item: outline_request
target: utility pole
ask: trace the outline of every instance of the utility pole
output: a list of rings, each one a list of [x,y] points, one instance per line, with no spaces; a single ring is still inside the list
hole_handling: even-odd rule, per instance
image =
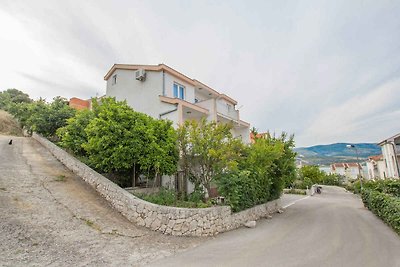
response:
[[[359,153],[357,147],[353,144],[345,146],[348,148],[354,148],[356,152],[357,157],[358,171],[359,174],[358,175],[360,183],[361,191],[363,188],[362,183],[361,166],[359,158]]]

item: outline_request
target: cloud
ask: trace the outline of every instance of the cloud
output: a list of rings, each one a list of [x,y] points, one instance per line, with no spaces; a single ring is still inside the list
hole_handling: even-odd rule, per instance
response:
[[[375,128],[386,127],[386,135],[390,135],[396,133],[387,130],[400,130],[399,126],[396,123],[396,118],[400,113],[400,107],[399,105],[400,97],[398,93],[400,86],[400,79],[396,79],[374,88],[365,95],[355,95],[343,103],[327,108],[322,111],[298,139],[310,140],[314,143],[327,142],[335,142],[338,136],[347,139],[345,141],[360,142],[364,141],[377,142],[385,137],[385,135],[381,136],[382,131],[378,131],[374,134]]]
[[[399,103],[397,95],[390,88],[400,73],[400,36],[398,32],[400,25],[400,2],[384,2],[333,1],[290,2],[252,1],[251,6],[241,1],[68,1],[63,2],[42,0],[32,1],[9,0],[0,5],[0,41],[2,48],[0,52],[1,90],[14,87],[25,91],[35,98],[40,96],[50,99],[57,95],[68,97],[75,96],[84,98],[105,93],[104,75],[114,63],[167,64],[190,77],[197,79],[218,90],[238,100],[242,119],[249,122],[260,130],[285,131],[296,134],[296,141],[299,146],[347,140],[376,140],[392,134],[396,130],[389,121],[397,118],[398,112],[393,103]],[[331,128],[332,122],[339,127]],[[384,93],[392,93],[390,98]]]

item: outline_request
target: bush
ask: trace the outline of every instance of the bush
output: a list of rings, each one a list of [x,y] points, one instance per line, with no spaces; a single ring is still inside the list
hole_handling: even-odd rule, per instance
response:
[[[376,191],[383,193],[385,193],[398,197],[400,197],[400,180],[398,179],[388,179],[386,180],[385,180],[368,181],[364,183],[364,187]]]
[[[174,190],[167,189],[162,187],[158,193],[147,195],[139,195],[139,197],[146,201],[156,204],[160,205],[180,207],[187,208],[206,208],[211,206],[210,202],[205,203],[200,200],[201,201],[196,201],[196,199],[197,195],[195,194],[192,198],[187,201],[180,199]]]
[[[295,154],[291,150],[294,144],[293,137],[286,139],[285,134],[278,138],[267,136],[263,138],[256,139],[254,144],[245,147],[239,160],[237,168],[223,173],[215,178],[220,194],[225,197],[226,204],[229,204],[234,212],[242,210],[279,198],[282,193],[285,182],[291,180],[295,175],[294,158]]]
[[[364,189],[362,193],[362,199],[365,206],[378,216],[386,223],[389,225],[400,235],[400,198],[388,194],[373,190],[369,189]]]

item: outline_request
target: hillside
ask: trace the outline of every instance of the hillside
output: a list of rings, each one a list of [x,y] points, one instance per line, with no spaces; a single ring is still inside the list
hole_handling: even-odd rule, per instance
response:
[[[0,110],[0,135],[5,135],[22,136],[23,134],[22,130],[19,126],[19,125],[10,114],[2,110]]]
[[[334,143],[336,144],[323,145],[319,145],[308,147],[303,147],[294,149],[298,153],[298,157],[301,158],[304,163],[311,164],[328,165],[332,163],[339,162],[355,162],[357,159],[357,154],[355,148],[348,148],[349,143]],[[377,144],[369,143],[359,143],[354,145],[356,146],[359,154],[360,160],[366,160],[369,156],[381,154],[381,148]]]

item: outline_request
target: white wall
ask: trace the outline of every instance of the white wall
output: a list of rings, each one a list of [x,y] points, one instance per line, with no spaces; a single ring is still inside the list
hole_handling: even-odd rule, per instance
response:
[[[385,161],[387,168],[387,176],[388,178],[392,178],[399,177],[399,175],[397,169],[397,165],[395,161],[397,160],[397,157],[395,153],[393,145],[390,143],[388,143],[381,146],[383,157]]]
[[[161,102],[158,96],[163,94],[162,77],[162,72],[146,71],[146,78],[143,82],[135,79],[134,75],[136,71],[130,70],[126,70],[116,69],[107,82],[106,95],[116,97],[117,100],[127,100],[128,105],[132,107],[135,110],[139,112],[145,113],[157,119],[159,118],[159,114],[169,110],[174,109],[174,105]],[[112,85],[113,75],[117,75],[117,83]]]
[[[185,88],[185,99],[187,102],[194,103],[195,95],[194,90],[195,90],[194,86],[191,85],[173,76],[168,73],[165,73],[165,96],[170,97],[174,97],[173,94],[173,83],[177,83],[184,86]],[[162,72],[160,72],[161,74],[162,76]]]

